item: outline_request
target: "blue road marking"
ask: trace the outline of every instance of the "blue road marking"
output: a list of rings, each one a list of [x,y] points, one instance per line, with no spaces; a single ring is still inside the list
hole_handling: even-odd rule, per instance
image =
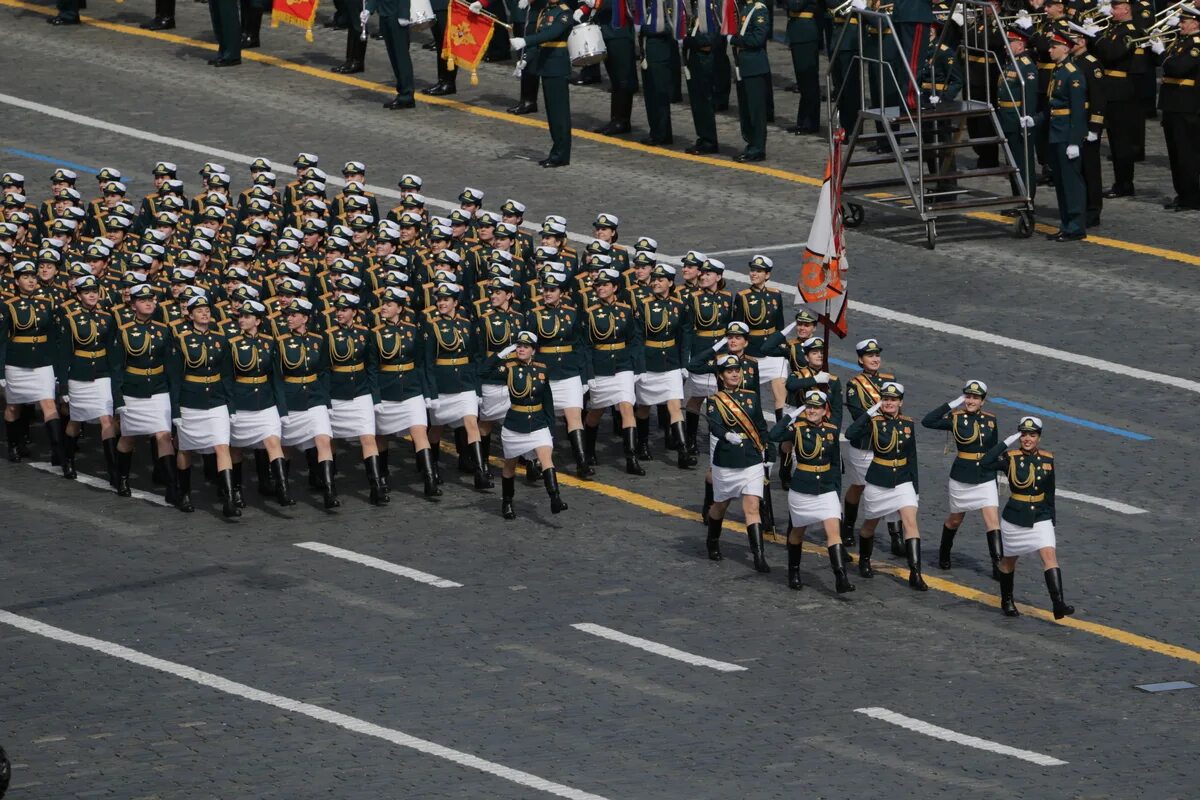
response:
[[[75,171],[94,175],[98,173],[100,169],[63,160],[50,156],[20,149],[6,147],[1,149],[6,153],[67,168]]]

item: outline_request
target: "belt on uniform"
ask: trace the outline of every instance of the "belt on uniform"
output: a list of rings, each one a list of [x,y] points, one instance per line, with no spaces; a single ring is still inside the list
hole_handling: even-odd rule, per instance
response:
[[[793,468],[803,472],[816,473],[821,473],[829,471],[830,467],[830,464],[818,465],[794,464]]]
[[[469,363],[469,357],[456,357],[454,358],[439,358],[435,360],[435,366],[461,366]]]
[[[906,458],[892,459],[883,459],[875,456],[872,460],[874,464],[880,465],[882,466],[896,468],[904,466],[908,463]]]
[[[1106,77],[1123,78],[1128,77],[1128,73],[1126,71],[1116,70],[1104,70],[1104,76]]]
[[[318,380],[318,375],[305,375],[303,376],[288,376],[284,378],[284,382],[291,384],[307,384],[312,383]]]
[[[100,358],[107,355],[106,349],[101,349],[92,351],[82,350],[74,350],[74,356],[84,358]]]
[[[152,376],[161,374],[164,372],[164,368],[160,366],[147,369],[132,367],[126,367],[125,371],[130,375],[139,376]]]
[[[946,91],[947,83],[934,83],[924,82],[920,85],[922,89],[933,89],[939,91]]]
[[[190,374],[184,376],[184,380],[189,383],[206,384],[211,384],[219,382],[222,379],[220,375],[203,376]]]
[[[1051,116],[1066,116],[1071,113],[1071,109],[1067,108],[1057,108],[1055,109],[1050,109]]]
[[[520,413],[528,413],[530,414],[540,412],[543,408],[543,404],[538,404],[534,405],[510,405],[510,410]]]
[[[961,451],[957,451],[957,458],[968,461],[981,461],[987,453],[973,453]]]
[[[541,45],[543,47],[549,47],[562,48],[567,47],[568,43],[565,41],[553,41],[551,42],[542,42]]]
[[[565,353],[573,351],[573,345],[558,345],[554,346],[550,346],[539,348],[538,352],[544,354],[546,353],[553,354]]]
[[[1017,494],[1012,494],[1010,499],[1020,502],[1034,504],[1043,501],[1045,497],[1045,493],[1040,493],[1035,495]]]
[[[752,336],[767,336],[776,333],[776,329],[773,325],[772,327],[761,329],[751,329],[749,333]]]
[[[1104,114],[1092,114],[1089,118],[1090,123],[1100,124],[1104,123]]]
[[[705,338],[717,338],[725,336],[726,330],[724,328],[717,330],[696,330],[694,335]]]
[[[332,371],[336,373],[355,373],[365,370],[365,364],[355,364],[353,365],[336,365],[332,366]]]
[[[598,351],[615,351],[624,349],[626,345],[623,341],[618,343],[604,344],[598,344],[594,346],[594,349]]]
[[[380,366],[380,372],[398,373],[410,371],[415,368],[415,364],[410,362],[411,363],[385,364]]]
[[[810,19],[814,17],[814,12],[810,11],[804,11],[800,12],[788,12],[788,18],[805,19]]]
[[[1021,104],[1019,101],[997,101],[997,106],[1001,108],[1019,108]]]
[[[676,346],[676,339],[669,339],[671,340],[659,341],[645,341],[644,344],[647,347],[659,349],[664,349]]]
[[[1196,79],[1190,78],[1182,78],[1164,77],[1161,81],[1166,84],[1185,86],[1195,86],[1197,82]]]
[[[258,385],[267,383],[269,379],[268,376],[235,376],[235,382],[241,384],[254,385]]]
[[[34,335],[32,336],[15,336],[10,339],[11,342],[25,344],[35,344],[48,342],[48,336],[44,335]]]
[[[712,53],[712,46],[706,46],[704,47],[695,47],[690,49],[694,52],[705,53]]]

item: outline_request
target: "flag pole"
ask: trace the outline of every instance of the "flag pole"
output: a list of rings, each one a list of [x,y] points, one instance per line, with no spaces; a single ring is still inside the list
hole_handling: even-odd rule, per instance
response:
[[[481,11],[477,13],[480,16],[486,17],[498,25],[504,28],[510,33],[513,31],[513,25],[506,23],[495,16],[485,11]],[[468,9],[469,10],[470,3],[463,0],[454,0],[452,1]]]

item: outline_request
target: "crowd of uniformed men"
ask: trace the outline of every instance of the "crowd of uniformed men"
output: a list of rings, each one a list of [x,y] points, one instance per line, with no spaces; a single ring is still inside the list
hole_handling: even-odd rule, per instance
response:
[[[188,194],[172,162],[153,166],[154,190],[136,202],[116,169],[103,168],[89,192],[67,168],[53,171],[47,200],[35,204],[23,174],[4,172],[0,237],[0,365],[3,369],[8,460],[30,458],[31,426],[40,410],[53,463],[72,479],[84,424],[93,425],[111,487],[127,498],[138,439],[147,441],[155,479],[180,511],[193,512],[193,459],[198,459],[228,518],[242,515],[244,456],[253,457],[258,493],[292,506],[291,456],[302,455],[310,488],[322,493],[325,509],[339,508],[335,447],[340,440],[360,450],[372,504],[389,503],[393,441],[408,437],[427,499],[442,496],[441,442],[449,427],[460,471],[472,474],[477,491],[493,489],[492,453],[501,456],[501,515],[513,520],[517,470],[546,487],[552,513],[565,511],[553,455],[560,418],[578,477],[594,477],[606,410],[628,474],[646,475],[653,414],[679,469],[690,470],[707,453],[703,506],[709,558],[721,561],[720,537],[728,504],[741,503],[757,570],[768,572],[763,538],[777,530],[787,537],[789,585],[799,589],[802,536],[809,525],[823,529],[839,593],[854,590],[846,573],[862,507],[858,574],[871,578],[875,525],[885,519],[895,554],[907,557],[910,586],[924,591],[917,515],[918,472],[914,421],[901,413],[904,388],[882,369],[881,343],[872,338],[856,344],[861,372],[845,383],[827,370],[827,348],[808,309],[794,313],[769,281],[774,263],[762,254],[748,260],[749,286],[727,289],[723,262],[693,250],[675,267],[658,259],[653,238],[621,244],[617,216],[599,213],[587,246],[573,247],[561,215],[527,226],[525,205],[513,198],[488,211],[483,192],[467,186],[447,217],[430,214],[416,174],[400,178],[401,202],[389,209],[364,188],[367,167],[353,160],[342,165],[342,190],[332,189],[316,155],[301,152],[294,162],[299,178],[282,186],[265,157],[251,163],[251,187],[235,194],[225,167],[208,162],[200,172],[201,192]],[[982,409],[987,385],[970,380],[958,398],[925,416],[924,426],[952,431],[957,449],[938,561],[948,569],[955,535],[967,511],[981,511],[995,577],[1012,615],[1012,571],[1021,553],[1040,552],[1057,613],[1068,614],[1054,552],[1054,458],[1039,447],[1041,421],[1025,417],[1018,433],[1001,442],[995,417]],[[786,512],[775,513],[770,486],[775,468],[788,497]],[[1005,472],[1014,491],[1000,518],[996,473]],[[843,408],[851,412],[845,454],[840,439]]]

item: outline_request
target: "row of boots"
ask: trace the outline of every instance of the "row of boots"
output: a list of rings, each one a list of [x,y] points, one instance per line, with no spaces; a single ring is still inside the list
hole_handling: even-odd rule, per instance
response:
[[[550,500],[551,513],[558,514],[568,509],[566,502],[562,500],[557,475],[557,470],[553,467],[540,470],[542,480]],[[504,519],[511,520],[516,518],[514,504],[516,475],[509,477],[502,476],[502,491],[501,512]],[[527,479],[531,471],[527,464]]]
[[[838,593],[845,593],[854,591],[856,587],[849,580],[846,567],[849,558],[843,545],[836,544],[827,548],[835,581],[835,588]],[[770,568],[766,559],[763,523],[749,523],[746,528],[755,571],[762,573],[770,573]],[[723,557],[720,547],[720,541],[723,525],[723,519],[706,517],[707,532],[706,545],[709,560],[722,561]],[[798,590],[802,588],[800,569],[803,544],[789,542],[787,546],[788,566],[788,584],[791,589]]]

